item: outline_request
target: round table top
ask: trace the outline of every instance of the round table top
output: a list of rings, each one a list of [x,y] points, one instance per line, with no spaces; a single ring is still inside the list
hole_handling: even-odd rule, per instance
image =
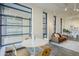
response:
[[[27,39],[29,40],[24,40],[22,43],[23,46],[26,47],[37,47],[45,45],[49,43],[49,40],[45,39],[35,39],[37,40]]]

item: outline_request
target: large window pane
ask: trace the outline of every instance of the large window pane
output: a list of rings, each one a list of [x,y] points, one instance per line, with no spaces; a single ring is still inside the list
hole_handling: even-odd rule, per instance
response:
[[[22,34],[22,27],[12,26],[14,27],[11,26],[7,26],[7,34]]]
[[[47,21],[44,17],[43,22],[44,23],[48,22]]]
[[[15,18],[10,17],[6,18],[7,20],[7,25],[22,25],[22,19],[18,18]]]
[[[4,10],[3,14],[8,15],[18,16],[21,17],[26,18],[30,18],[31,16],[31,14],[29,13],[24,12],[16,10],[10,8],[4,7],[5,10]]]
[[[20,9],[25,11],[32,12],[30,8],[26,8],[18,5],[16,4],[8,3],[10,4],[5,3],[4,5],[10,6],[16,8]]]
[[[29,33],[29,27],[23,27],[23,33]]]
[[[23,25],[25,25],[29,26],[29,21],[31,20],[23,20]]]
[[[1,33],[2,37],[2,44],[8,44],[16,42],[21,41],[24,39],[26,39],[26,37],[31,36],[28,34],[31,34],[32,24],[31,25],[32,22],[31,21],[32,17],[31,19],[32,14],[32,10],[30,8],[26,8],[22,6],[17,4],[18,5],[14,4],[10,4],[8,3],[3,5],[6,5],[4,6],[0,5],[1,7],[2,12],[0,13],[2,18],[1,20],[2,20],[1,26],[2,32],[1,30],[2,34]],[[9,6],[11,7],[6,7]],[[12,7],[14,8],[9,8]]]
[[[3,16],[2,19],[3,19],[2,22],[3,25],[22,25],[22,19],[18,18],[8,17]]]
[[[1,26],[2,32],[1,36],[2,35],[5,35],[6,33],[6,27],[5,26]]]
[[[47,28],[47,24],[43,24],[43,28]]]
[[[23,37],[21,35],[19,36],[8,36],[2,37],[3,41],[4,41],[3,44],[10,44],[15,42],[22,41]]]

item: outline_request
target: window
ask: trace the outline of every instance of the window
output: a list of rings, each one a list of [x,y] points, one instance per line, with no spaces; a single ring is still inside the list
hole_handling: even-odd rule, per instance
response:
[[[56,16],[54,16],[54,33],[56,33]]]
[[[43,38],[47,38],[47,13],[45,12],[43,12]]]
[[[62,35],[62,18],[60,18],[60,32]]]
[[[32,17],[31,19],[32,13],[32,9],[28,7],[24,6],[20,4],[14,3],[7,3],[3,4],[0,4],[0,22],[1,20],[0,27],[0,31],[1,33],[0,34],[1,38],[0,36],[1,40],[0,41],[2,41],[2,45],[5,45],[14,43],[22,41],[22,39],[25,39],[26,37],[31,36],[32,31],[31,30],[32,24],[31,26],[32,21]]]

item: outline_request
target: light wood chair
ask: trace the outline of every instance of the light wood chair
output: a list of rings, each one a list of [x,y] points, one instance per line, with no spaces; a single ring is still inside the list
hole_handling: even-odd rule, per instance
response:
[[[44,49],[40,52],[36,55],[38,56],[49,56],[51,52],[51,48],[46,48]]]
[[[8,56],[30,56],[31,55],[29,51],[28,52],[27,48],[23,47],[19,48],[16,48],[15,46],[12,48],[8,47],[7,49],[6,47],[6,51],[5,55]]]
[[[15,56],[30,56],[31,55],[29,51],[25,48],[20,48],[22,49],[17,49],[16,51],[17,55]]]

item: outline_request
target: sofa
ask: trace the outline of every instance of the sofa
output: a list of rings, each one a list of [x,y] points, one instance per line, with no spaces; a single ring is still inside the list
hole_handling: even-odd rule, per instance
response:
[[[55,42],[60,43],[66,40],[67,40],[68,37],[64,35],[62,35],[59,33],[53,33],[51,36],[51,41]]]

